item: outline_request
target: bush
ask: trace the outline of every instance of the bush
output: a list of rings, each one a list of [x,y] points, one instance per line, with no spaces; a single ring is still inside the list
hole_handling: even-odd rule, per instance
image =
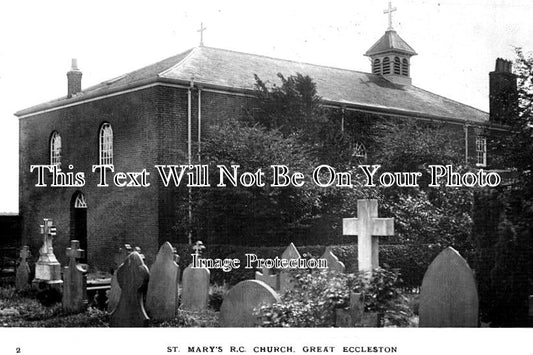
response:
[[[330,273],[323,271],[310,271],[294,272],[294,288],[283,295],[281,301],[272,305],[262,307],[257,311],[263,327],[335,327],[336,308],[345,308],[349,306],[351,292],[364,293],[365,312],[378,312],[384,315],[386,324],[399,325],[407,325],[412,314],[409,309],[407,301],[398,287],[398,275],[393,272],[379,268],[374,271],[372,277],[352,274]]]
[[[224,298],[227,291],[224,287],[216,285],[214,285],[210,287],[209,298],[209,306],[212,310],[216,312],[220,311],[221,306]]]

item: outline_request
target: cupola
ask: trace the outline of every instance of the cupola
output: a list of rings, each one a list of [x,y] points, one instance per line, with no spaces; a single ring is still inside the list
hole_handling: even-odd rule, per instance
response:
[[[371,69],[373,74],[380,75],[392,82],[402,85],[407,85],[411,84],[410,69],[410,58],[417,54],[397,33],[392,26],[392,12],[397,10],[389,3],[389,8],[383,12],[389,14],[389,27],[383,36],[364,54],[371,58]]]

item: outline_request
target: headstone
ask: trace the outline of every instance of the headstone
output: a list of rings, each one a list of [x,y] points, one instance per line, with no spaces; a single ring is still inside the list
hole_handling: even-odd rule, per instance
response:
[[[185,310],[199,311],[206,310],[208,306],[209,294],[210,270],[204,267],[193,267],[192,263],[184,270],[183,274],[181,308]],[[199,258],[201,253],[205,248],[204,244],[200,241],[197,241],[193,247],[195,260]]]
[[[279,275],[273,274],[271,268],[263,267],[262,272],[256,271],[255,274],[255,279],[264,282],[268,285],[275,290],[279,290]]]
[[[378,201],[374,199],[368,200],[357,200],[358,218],[343,218],[343,235],[354,235],[358,236],[358,266],[359,272],[370,272],[379,266],[379,236],[394,236],[394,218],[378,218]]]
[[[148,285],[146,300],[146,311],[151,319],[162,320],[167,320],[175,317],[178,306],[178,287],[180,270],[178,265],[175,261],[175,256],[174,249],[169,242],[165,242],[161,247],[156,257],[156,259],[150,270],[150,278]]]
[[[210,270],[204,267],[193,268],[191,263],[183,272],[181,304],[181,308],[185,310],[192,310],[197,311],[206,310],[208,306],[209,294]]]
[[[64,311],[68,313],[75,313],[84,311],[87,307],[88,303],[87,294],[87,269],[85,264],[79,264],[79,260],[83,257],[83,251],[80,247],[80,242],[76,240],[71,240],[71,245],[66,252],[68,259],[68,265],[64,267],[63,275],[64,279],[62,302]]]
[[[61,267],[54,254],[53,249],[53,238],[56,234],[56,229],[51,219],[44,218],[43,223],[40,227],[41,234],[43,235],[43,244],[39,251],[40,256],[36,264],[35,277],[33,283],[39,287],[43,283],[53,287],[60,288],[63,282],[61,279]]]
[[[28,246],[23,246],[20,252],[20,261],[18,266],[16,270],[16,290],[21,291],[27,289],[29,286],[30,267],[29,266],[27,260],[31,255],[30,251]]]
[[[124,244],[124,247],[119,248],[119,252],[115,256],[114,260],[116,267],[111,280],[111,285],[108,296],[108,304],[107,308],[109,313],[112,313],[117,306],[120,299],[121,290],[117,278],[117,271],[119,266],[125,261],[127,257],[133,250],[130,244]]]
[[[344,273],[345,271],[345,264],[340,261],[339,260],[337,256],[332,253],[331,247],[327,247],[324,253],[321,258],[326,260],[327,262],[327,270],[340,273]]]
[[[149,319],[144,308],[143,302],[144,298],[143,290],[145,290],[149,279],[149,271],[147,267],[140,256],[137,252],[131,252],[124,262],[117,270],[117,278],[121,291],[120,300],[115,310],[111,313],[110,322],[110,326],[115,327],[136,327],[145,326]]]
[[[284,293],[290,290],[294,287],[294,282],[289,270],[283,269],[280,273],[279,278],[279,282],[280,286],[279,288],[281,293]],[[295,259],[301,259],[301,256],[294,244],[290,242],[290,244],[285,250],[281,256],[281,259],[288,259],[286,260]]]
[[[474,275],[468,264],[455,249],[448,247],[441,252],[433,261],[428,268],[424,276],[421,288],[419,312],[419,327],[478,327],[478,295]]]
[[[220,311],[220,325],[223,327],[251,327],[258,326],[258,319],[254,312],[264,305],[270,305],[280,301],[280,297],[272,288],[262,281],[254,280],[247,280],[239,283],[229,290],[224,299]]]

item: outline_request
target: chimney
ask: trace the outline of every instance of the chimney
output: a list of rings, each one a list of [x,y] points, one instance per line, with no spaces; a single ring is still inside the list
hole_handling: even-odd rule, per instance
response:
[[[71,70],[67,72],[68,84],[68,89],[67,98],[70,98],[81,91],[81,84],[82,72],[78,69],[77,64],[77,59],[73,58],[75,59],[72,59],[72,65]]]
[[[512,62],[498,57],[496,61],[495,71],[489,73],[489,85],[490,121],[491,122],[503,124],[509,124],[513,120],[517,113],[518,101],[517,82],[516,77],[512,72]]]

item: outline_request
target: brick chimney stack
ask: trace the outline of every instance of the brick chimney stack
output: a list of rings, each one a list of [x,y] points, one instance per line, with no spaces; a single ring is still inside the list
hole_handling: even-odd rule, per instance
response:
[[[77,59],[73,58],[75,59],[72,59],[72,65],[71,70],[67,72],[68,86],[68,90],[67,97],[70,98],[81,91],[81,84],[82,72],[78,69],[77,64]]]
[[[518,103],[517,82],[516,77],[512,72],[512,62],[498,57],[496,61],[495,71],[489,73],[489,93],[490,115],[490,122],[504,124],[508,124],[513,120],[517,113]]]

